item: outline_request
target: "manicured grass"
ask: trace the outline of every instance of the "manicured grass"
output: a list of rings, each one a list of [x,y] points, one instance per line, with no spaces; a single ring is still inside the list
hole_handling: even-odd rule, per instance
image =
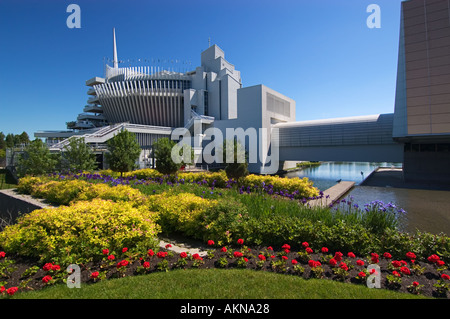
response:
[[[276,274],[277,273],[239,269],[188,269],[165,272],[158,272],[147,275],[135,276],[118,279],[111,279],[94,284],[82,285],[80,289],[70,289],[63,285],[49,287],[39,291],[24,292],[16,295],[12,298],[35,299],[171,299],[399,299],[422,298],[409,294],[396,292],[383,289],[370,289],[363,285],[349,284],[323,279],[312,279],[306,280],[295,276]]]

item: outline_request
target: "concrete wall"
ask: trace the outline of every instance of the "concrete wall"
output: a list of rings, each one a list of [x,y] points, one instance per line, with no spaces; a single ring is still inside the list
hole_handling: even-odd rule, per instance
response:
[[[12,190],[0,190],[0,217],[10,222],[15,222],[20,215],[26,214],[32,212],[33,210],[40,209],[47,206],[25,196],[17,194]]]
[[[404,166],[403,166],[405,181],[410,182],[420,182],[442,184],[450,184],[450,152],[405,152],[404,159]]]

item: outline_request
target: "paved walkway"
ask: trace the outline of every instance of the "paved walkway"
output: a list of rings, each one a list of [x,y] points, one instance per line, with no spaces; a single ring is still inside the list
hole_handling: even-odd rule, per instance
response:
[[[307,203],[312,207],[319,206],[328,206],[341,198],[353,188],[355,184],[355,182],[345,181],[341,181],[341,182],[324,191],[324,195],[323,198],[310,201],[310,202]]]

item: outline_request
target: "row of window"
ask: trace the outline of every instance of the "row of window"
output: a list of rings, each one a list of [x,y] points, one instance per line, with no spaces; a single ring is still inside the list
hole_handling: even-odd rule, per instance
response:
[[[450,143],[441,143],[425,144],[421,144],[405,143],[404,148],[405,152],[450,152]]]

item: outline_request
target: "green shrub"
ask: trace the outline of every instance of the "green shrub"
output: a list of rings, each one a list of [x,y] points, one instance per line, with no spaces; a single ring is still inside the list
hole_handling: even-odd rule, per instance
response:
[[[0,234],[0,241],[5,252],[16,253],[25,256],[38,258],[42,261],[51,261],[64,264],[75,263],[84,263],[94,259],[102,258],[102,249],[108,248],[111,253],[118,252],[125,246],[131,251],[138,251],[143,254],[150,248],[157,248],[158,242],[155,238],[160,231],[160,227],[155,222],[157,214],[149,211],[144,206],[137,208],[126,202],[118,203],[97,199],[87,202],[82,201],[69,206],[62,206],[55,208],[48,208],[37,210],[20,218],[17,224],[8,226]]]

